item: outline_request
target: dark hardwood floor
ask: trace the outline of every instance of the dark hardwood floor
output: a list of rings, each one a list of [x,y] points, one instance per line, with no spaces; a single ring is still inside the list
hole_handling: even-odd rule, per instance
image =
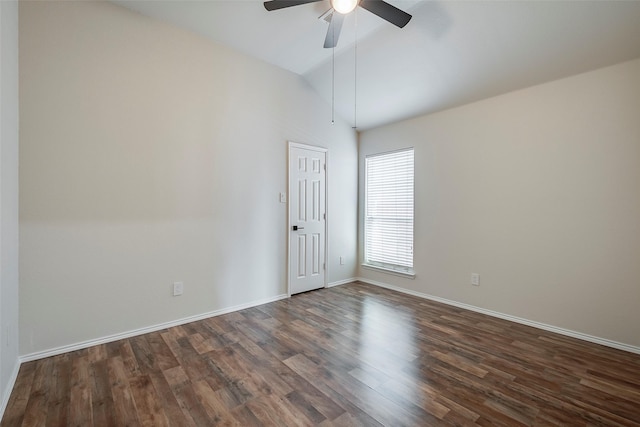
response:
[[[635,355],[367,285],[356,283],[304,294],[285,300],[79,351],[23,364],[0,426],[179,426],[240,425],[301,426],[312,425],[377,426],[485,425],[498,426],[597,425],[640,426],[640,355]]]

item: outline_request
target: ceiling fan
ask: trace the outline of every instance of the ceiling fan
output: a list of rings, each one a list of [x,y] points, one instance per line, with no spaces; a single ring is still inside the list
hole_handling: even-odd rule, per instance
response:
[[[345,15],[349,13],[359,6],[402,29],[410,20],[413,17],[409,14],[382,0],[330,0],[333,11],[330,16],[329,22],[329,26],[325,40],[324,48],[334,48],[337,44],[338,38],[341,30]],[[321,1],[323,0],[269,0],[264,2],[264,7],[269,11]]]

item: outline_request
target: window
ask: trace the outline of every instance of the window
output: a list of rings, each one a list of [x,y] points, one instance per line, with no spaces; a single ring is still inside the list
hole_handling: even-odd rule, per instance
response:
[[[364,265],[413,275],[413,225],[414,203],[414,150],[412,148],[393,152],[367,156],[365,160],[365,182]]]

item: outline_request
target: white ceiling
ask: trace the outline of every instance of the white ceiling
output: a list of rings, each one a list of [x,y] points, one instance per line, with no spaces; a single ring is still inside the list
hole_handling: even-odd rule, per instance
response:
[[[335,112],[361,130],[471,102],[514,90],[640,57],[640,0],[620,1],[606,0],[592,1],[483,1],[388,0],[414,17],[402,30],[361,8],[346,17],[336,52],[322,47],[328,24],[318,17],[330,8],[328,0],[269,12],[257,0],[183,0],[165,1],[143,0],[113,0],[118,4],[195,32],[250,55],[300,75],[330,104],[332,100],[332,71],[335,67]]]

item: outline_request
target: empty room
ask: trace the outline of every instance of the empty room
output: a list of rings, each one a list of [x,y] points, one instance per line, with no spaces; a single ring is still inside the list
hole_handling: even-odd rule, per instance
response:
[[[0,1],[0,426],[260,426],[640,426],[640,1],[223,0]]]

